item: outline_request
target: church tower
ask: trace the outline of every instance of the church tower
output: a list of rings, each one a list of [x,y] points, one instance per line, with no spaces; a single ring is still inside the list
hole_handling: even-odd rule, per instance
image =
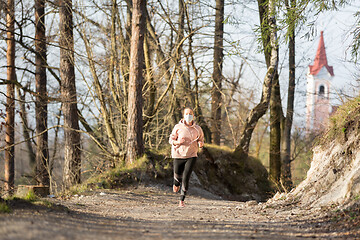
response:
[[[322,30],[318,47],[313,65],[309,65],[307,76],[307,96],[306,105],[307,109],[306,122],[306,128],[308,133],[317,131],[321,130],[328,124],[328,120],[332,109],[330,102],[329,94],[330,92],[331,80],[334,76],[333,67],[328,65],[325,48],[323,33]]]

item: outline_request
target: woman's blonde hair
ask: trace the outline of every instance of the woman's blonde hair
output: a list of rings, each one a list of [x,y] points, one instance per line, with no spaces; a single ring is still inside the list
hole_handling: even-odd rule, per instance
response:
[[[190,107],[185,107],[183,110],[183,115],[186,109],[188,109],[192,111],[193,112],[195,111]]]

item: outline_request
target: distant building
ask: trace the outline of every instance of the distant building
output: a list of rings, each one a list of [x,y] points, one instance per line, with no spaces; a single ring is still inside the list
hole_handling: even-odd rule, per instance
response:
[[[333,67],[328,65],[324,41],[323,31],[322,30],[318,47],[313,65],[309,65],[309,69],[307,75],[307,96],[306,105],[307,109],[306,122],[306,128],[308,133],[312,132],[316,132],[322,130],[326,126],[327,126],[330,115],[333,109],[330,103],[329,95],[331,91],[331,81],[334,75]]]

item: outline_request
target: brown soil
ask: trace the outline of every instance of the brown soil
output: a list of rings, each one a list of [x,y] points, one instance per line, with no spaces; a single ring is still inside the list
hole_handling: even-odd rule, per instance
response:
[[[171,192],[168,187],[158,186],[146,187],[142,186],[120,191],[110,191],[100,190],[89,192],[83,195],[76,195],[67,200],[55,199],[49,199],[55,204],[63,207],[51,208],[31,205],[21,202],[12,206],[13,210],[12,214],[0,214],[0,239],[142,239],[298,239],[302,238],[325,239],[353,239],[360,238],[359,226],[349,225],[342,226],[340,221],[333,220],[333,216],[328,214],[329,209],[300,209],[293,205],[257,203],[255,201],[245,202],[227,201],[198,189],[192,189],[192,194],[186,200],[186,208],[178,208],[178,195]]]

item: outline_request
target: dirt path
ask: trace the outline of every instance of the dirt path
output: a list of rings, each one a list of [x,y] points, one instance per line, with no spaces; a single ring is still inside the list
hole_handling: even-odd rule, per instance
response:
[[[32,209],[17,207],[12,214],[0,214],[0,239],[136,239],[298,239],[302,238],[325,239],[333,238],[340,239],[354,239],[358,236],[354,232],[350,233],[343,230],[334,230],[333,225],[328,222],[321,211],[315,210],[303,210],[291,207],[275,208],[267,207],[263,204],[252,202],[245,203],[205,198],[198,196],[188,196],[187,205],[184,209],[177,207],[178,195],[171,193],[169,189],[161,189],[153,187],[142,187],[125,191],[108,191],[104,192],[96,191],[84,195],[74,196],[69,200],[63,201],[54,199],[50,201],[66,206],[69,210],[52,210],[42,207]]]

